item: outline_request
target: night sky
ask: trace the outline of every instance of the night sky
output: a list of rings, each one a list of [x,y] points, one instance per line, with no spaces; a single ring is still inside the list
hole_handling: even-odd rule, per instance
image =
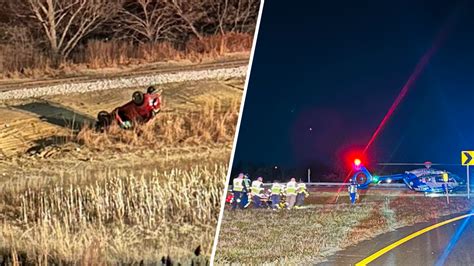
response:
[[[444,40],[367,153],[367,160],[371,163],[382,162],[421,162],[460,163],[460,150],[474,149],[474,3],[449,1],[298,1],[266,1],[263,12],[234,160],[234,170],[245,170],[236,168],[238,162],[277,165],[284,167],[303,167],[312,163],[320,163],[334,169],[340,166],[348,151],[364,147],[392,104],[422,56],[428,51],[444,27]]]

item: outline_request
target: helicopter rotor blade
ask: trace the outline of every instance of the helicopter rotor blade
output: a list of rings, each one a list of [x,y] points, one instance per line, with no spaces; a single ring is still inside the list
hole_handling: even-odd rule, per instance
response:
[[[417,166],[424,166],[427,164],[425,163],[378,163],[378,165],[393,166],[408,166],[412,165]],[[461,164],[445,163],[430,163],[431,166],[437,166],[435,165],[442,166],[457,166]]]

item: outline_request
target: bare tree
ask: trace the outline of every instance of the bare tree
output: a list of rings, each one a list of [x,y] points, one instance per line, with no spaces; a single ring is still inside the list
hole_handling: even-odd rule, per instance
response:
[[[222,36],[229,32],[247,32],[251,31],[256,27],[251,27],[247,28],[248,23],[256,22],[259,5],[259,0],[204,0],[206,1],[202,4],[206,6],[206,19],[208,27],[207,28],[214,34],[219,34]],[[220,54],[224,52],[226,38],[221,38],[220,45]]]
[[[217,30],[221,33],[219,34],[224,35],[225,31],[225,27],[226,19],[228,18],[229,14],[229,0],[220,0],[222,1],[216,0],[211,0],[214,5],[216,9],[217,19]]]
[[[186,28],[190,30],[199,40],[203,39],[202,33],[198,30],[197,25],[205,19],[207,15],[205,5],[205,1],[202,2],[200,1],[176,0],[166,0],[174,10],[176,14],[182,21]]]
[[[233,18],[233,25],[231,31],[250,32],[254,31],[258,16],[259,9],[260,5],[260,0],[236,0],[233,6],[234,7]]]
[[[209,23],[215,25],[215,33],[223,34],[226,32],[249,32],[254,30],[258,14],[259,4],[259,0],[207,0],[207,14]]]
[[[28,14],[33,20],[40,24],[41,28],[44,33],[50,48],[52,55],[54,64],[58,65],[63,58],[67,58],[70,53],[85,36],[93,31],[102,23],[116,14],[121,4],[119,0],[27,0]]]
[[[163,1],[157,0],[134,0],[126,4],[119,13],[119,19],[120,23],[118,29],[123,33],[122,36],[128,38],[130,37],[140,42],[144,39],[149,42],[154,43],[163,40],[175,41],[176,37],[175,33],[180,26],[173,9]]]

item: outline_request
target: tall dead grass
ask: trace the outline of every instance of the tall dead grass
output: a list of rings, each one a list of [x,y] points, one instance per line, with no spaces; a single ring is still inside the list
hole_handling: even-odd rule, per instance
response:
[[[150,176],[136,176],[132,173],[122,173],[115,171],[104,173],[99,173],[96,182],[80,187],[70,184],[64,187],[58,184],[52,187],[37,189],[30,187],[22,193],[19,199],[22,207],[20,216],[24,223],[40,221],[47,222],[55,220],[70,227],[76,225],[91,223],[103,224],[113,222],[136,225],[152,228],[156,224],[165,224],[170,222],[206,225],[216,217],[219,194],[218,192],[225,174],[225,168],[216,166],[212,169],[205,169],[194,168],[188,171],[184,171],[176,169],[161,175],[156,171]]]
[[[217,58],[227,53],[244,52],[250,51],[252,44],[252,36],[248,34],[236,33],[228,33],[224,35],[207,36],[202,40],[192,39],[185,44],[183,48],[178,48],[170,42],[148,43],[142,43],[136,44],[132,42],[111,40],[113,41],[91,41],[84,47],[80,53],[76,53],[73,59],[74,63],[84,64],[93,69],[98,68],[134,64],[157,62],[171,60],[177,61],[182,60],[198,61],[207,58]]]
[[[99,40],[91,40],[86,44],[79,47],[73,52],[70,59],[62,64],[61,68],[57,70],[49,68],[51,61],[47,54],[36,48],[32,44],[26,43],[22,45],[0,45],[0,78],[12,78],[52,76],[75,74],[80,70],[135,65],[158,62],[188,60],[195,62],[208,58],[215,59],[229,53],[242,52],[250,52],[252,45],[252,35],[240,33],[227,33],[223,35],[206,36],[202,40],[192,39],[181,47],[169,42],[145,43],[137,43],[112,39],[107,41]]]
[[[219,200],[224,184],[227,166],[222,164],[195,167],[185,171],[177,169],[162,173],[157,170],[137,176],[134,172],[110,168],[104,171],[98,171],[94,177],[95,181],[80,185],[71,184],[70,179],[75,180],[79,177],[58,177],[55,182],[45,186],[42,182],[26,181],[5,186],[0,189],[2,209],[0,231],[0,251],[7,256],[19,258],[19,254],[23,254],[23,260],[38,263],[116,263],[158,262],[162,256],[170,255],[183,262],[188,258],[193,259],[192,251],[200,244],[205,254],[209,255],[219,210]]]
[[[97,132],[90,127],[84,127],[78,134],[75,140],[90,148],[101,150],[111,148],[123,149],[140,147],[157,148],[171,145],[174,146],[213,144],[221,144],[230,143],[233,139],[237,122],[240,104],[239,100],[234,100],[227,104],[214,99],[204,102],[196,111],[184,112],[161,113],[152,121],[135,127],[131,130],[124,130],[113,124],[109,129],[102,133]]]

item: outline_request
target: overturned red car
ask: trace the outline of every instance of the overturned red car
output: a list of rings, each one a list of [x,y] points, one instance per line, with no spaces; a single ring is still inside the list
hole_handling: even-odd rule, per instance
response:
[[[148,122],[160,112],[162,103],[162,90],[158,91],[153,85],[147,88],[146,94],[140,91],[135,91],[132,95],[132,100],[124,105],[116,108],[111,112],[103,111],[99,112],[97,116],[96,128],[102,130],[106,128],[115,122],[122,128],[127,129],[133,128],[137,124]]]

